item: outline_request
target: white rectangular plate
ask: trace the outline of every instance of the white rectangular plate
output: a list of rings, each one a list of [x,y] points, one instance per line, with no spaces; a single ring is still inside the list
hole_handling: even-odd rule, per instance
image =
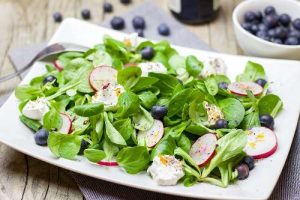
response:
[[[255,168],[251,172],[249,178],[243,181],[239,181],[225,189],[204,183],[200,183],[192,187],[185,187],[182,185],[164,187],[156,185],[154,181],[144,173],[133,175],[127,174],[117,167],[103,167],[91,164],[81,157],[74,160],[58,159],[54,158],[48,148],[37,146],[34,141],[32,132],[19,121],[18,100],[12,95],[0,109],[0,141],[17,150],[31,156],[54,165],[89,176],[108,181],[128,186],[156,192],[196,198],[215,199],[267,199],[270,195],[280,175],[289,152],[295,131],[300,109],[300,94],[299,90],[300,70],[300,62],[294,61],[254,58],[215,53],[180,47],[175,47],[181,55],[195,55],[201,60],[207,62],[209,57],[219,57],[223,59],[228,67],[228,75],[232,78],[243,71],[245,65],[248,60],[260,63],[264,66],[268,76],[268,80],[272,82],[271,88],[273,92],[281,97],[284,103],[284,109],[276,119],[275,131],[278,138],[279,146],[277,152],[272,156],[266,159],[258,161]],[[104,34],[108,34],[117,39],[123,39],[124,34],[119,32],[114,31],[73,19],[67,19],[61,25],[50,41],[50,43],[63,42],[68,42],[75,43],[91,47],[96,44],[102,42],[102,38]],[[32,68],[21,84],[28,83],[32,78],[45,72],[44,63],[38,61]]]

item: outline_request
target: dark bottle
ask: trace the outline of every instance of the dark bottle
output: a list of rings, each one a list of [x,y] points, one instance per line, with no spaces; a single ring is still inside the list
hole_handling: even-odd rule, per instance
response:
[[[220,0],[168,0],[168,6],[173,15],[182,22],[184,23],[191,24],[199,24],[211,21],[212,20],[216,17],[220,9]]]

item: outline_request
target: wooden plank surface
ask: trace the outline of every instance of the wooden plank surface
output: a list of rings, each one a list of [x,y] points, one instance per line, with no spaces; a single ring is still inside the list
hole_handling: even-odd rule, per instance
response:
[[[143,2],[142,0],[133,0],[131,5],[121,5],[118,0],[110,0],[114,7],[114,13],[104,15],[102,11],[102,5],[105,0],[0,0],[0,28],[1,32],[0,37],[0,76],[13,72],[15,70],[8,59],[7,54],[10,49],[23,46],[32,43],[37,43],[48,40],[52,36],[59,24],[54,22],[52,18],[53,12],[58,11],[63,13],[64,17],[72,17],[81,18],[80,12],[83,8],[87,8],[91,10],[92,18],[90,22],[98,24],[105,20],[129,10],[133,6]],[[0,143],[0,200],[19,200],[23,199],[28,200],[37,199],[61,200],[70,199],[75,200],[83,198],[77,186],[66,171],[53,166],[20,153]],[[191,31],[218,51],[226,53],[237,54],[242,54],[236,43],[233,32],[231,17],[232,10],[240,0],[221,0],[222,8],[219,18],[208,24],[197,26],[185,26]],[[0,96],[7,94],[19,83],[20,79],[17,77],[9,81],[0,84]],[[158,0],[154,0],[158,5],[169,13],[167,8],[166,1]]]

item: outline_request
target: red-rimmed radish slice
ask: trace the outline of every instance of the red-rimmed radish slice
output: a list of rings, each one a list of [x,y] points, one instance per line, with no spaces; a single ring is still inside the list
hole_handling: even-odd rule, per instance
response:
[[[143,131],[139,131],[138,136],[139,137],[145,137],[146,146],[149,147],[154,147],[160,140],[163,136],[164,132],[164,128],[163,123],[159,120],[154,120],[154,122],[152,126],[149,130]]]
[[[55,60],[53,63],[55,68],[59,71],[62,71],[63,69],[63,67],[59,60]]]
[[[272,155],[276,150],[278,146],[277,139],[275,134],[272,130],[265,127],[254,127],[247,131],[247,140],[248,138],[247,144],[244,150],[249,156],[253,156],[256,159],[266,158]]]
[[[97,91],[103,88],[103,87],[111,82],[117,82],[117,75],[118,71],[113,68],[108,66],[102,66],[94,68],[90,74],[89,78],[89,82],[92,88]]]
[[[251,91],[255,96],[259,95],[263,92],[263,88],[259,85],[257,83],[251,82],[233,82],[228,85],[228,89],[229,89],[231,93],[242,96],[247,96],[247,90]]]
[[[100,161],[96,164],[98,164],[104,166],[118,166],[118,164],[114,159],[110,160],[107,160],[105,159]]]
[[[198,165],[199,167],[203,167],[205,165],[212,159],[215,154],[215,149],[217,145],[217,139],[216,135],[211,133],[207,133],[196,140],[196,141],[192,146],[189,152],[189,154]]]
[[[70,117],[66,114],[64,113],[60,113],[60,116],[62,120],[62,127],[57,131],[64,134],[69,134],[71,132],[72,128],[72,121]]]
[[[127,63],[123,66],[126,68],[127,67],[137,67],[139,65],[135,63]]]

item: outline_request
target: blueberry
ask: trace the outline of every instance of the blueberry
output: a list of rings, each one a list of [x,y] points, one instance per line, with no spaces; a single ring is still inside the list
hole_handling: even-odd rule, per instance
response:
[[[264,11],[265,15],[271,15],[276,14],[276,11],[274,7],[273,6],[269,6],[265,8]]]
[[[274,38],[276,35],[275,29],[269,29],[267,33],[269,37]]]
[[[43,128],[39,130],[35,133],[34,137],[35,141],[36,144],[42,146],[46,146],[47,144],[47,139],[48,141],[49,132],[45,129]]]
[[[141,54],[143,59],[148,60],[152,59],[154,55],[154,49],[151,47],[146,47],[141,50]]]
[[[292,24],[295,29],[300,31],[300,18],[295,19],[292,23]]]
[[[247,165],[250,171],[251,170],[255,167],[255,161],[253,157],[251,156],[245,156],[243,159],[243,163]]]
[[[273,28],[273,27],[277,26],[278,22],[278,16],[274,15],[267,15],[263,20],[264,24],[269,28]]]
[[[278,44],[283,44],[282,40],[278,38],[274,38],[271,42]]]
[[[287,29],[286,29],[283,27],[279,26],[275,28],[275,37],[281,39],[285,39],[286,38],[288,33]]]
[[[146,25],[144,18],[140,16],[135,16],[132,21],[132,24],[135,29],[144,29],[145,27],[145,23]]]
[[[46,83],[50,83],[55,87],[59,86],[58,85],[57,78],[56,77],[52,75],[50,75],[46,76],[43,80],[43,85],[48,84]]]
[[[261,11],[257,11],[256,13],[255,11],[256,19],[259,23],[260,22],[261,22],[263,15]]]
[[[81,15],[83,19],[90,19],[91,17],[91,13],[89,9],[84,9],[81,11]]]
[[[257,33],[259,29],[258,30],[258,25],[254,24],[251,26],[250,32],[253,34],[256,34]]]
[[[144,37],[144,34],[143,29],[136,29],[135,31],[138,35],[140,37]]]
[[[290,30],[292,31],[289,31],[287,36],[290,37],[295,37],[299,39],[300,39],[300,31],[294,30]]]
[[[285,44],[288,45],[298,45],[299,43],[298,38],[294,37],[288,37],[285,41],[284,45]]]
[[[215,128],[220,129],[224,128],[228,128],[228,121],[227,121],[223,119],[219,119],[216,121]]]
[[[152,117],[156,119],[161,120],[167,115],[168,109],[166,106],[162,106],[156,105],[152,107],[151,112]]]
[[[78,153],[79,155],[83,155],[84,151],[84,150],[88,148],[89,144],[88,142],[82,139],[81,142],[80,149]]]
[[[113,17],[110,23],[112,28],[116,30],[120,30],[124,28],[125,26],[125,22],[123,18],[121,17],[116,16],[114,17]]]
[[[109,13],[113,11],[113,7],[111,3],[106,2],[103,4],[103,8],[104,12]]]
[[[260,85],[260,86],[264,88],[265,84],[266,86],[267,81],[265,79],[259,78],[261,79],[258,79],[254,82],[256,83]]]
[[[279,23],[282,25],[287,27],[290,23],[291,21],[291,17],[287,14],[281,14],[279,17]]]
[[[224,82],[220,82],[218,85],[219,88],[222,89],[227,90],[228,88],[228,83]]]
[[[247,12],[246,12],[244,16],[244,20],[247,22],[251,22],[250,23],[256,20],[256,13],[252,12],[254,11],[249,11]]]
[[[266,127],[273,130],[274,128],[274,120],[272,116],[268,114],[263,114],[265,115],[262,115],[259,117],[261,125],[261,126]]]
[[[258,25],[259,32],[260,31],[267,31],[268,29],[268,27],[264,24],[262,23]]]
[[[167,36],[170,34],[170,30],[168,26],[165,24],[160,24],[158,27],[158,32],[160,35]]]
[[[61,13],[60,12],[57,12],[53,13],[53,18],[55,22],[61,22],[63,18]]]
[[[268,37],[268,35],[266,31],[263,31],[259,30],[256,34],[256,36],[262,39],[266,39],[264,38]]]
[[[246,30],[250,32],[252,24],[250,23],[242,23],[241,26]]]
[[[120,2],[124,4],[128,4],[131,3],[131,0],[120,0]]]
[[[245,164],[243,163],[239,165],[236,167],[237,173],[238,171],[238,176],[236,177],[240,180],[243,180],[247,178],[249,175],[249,167]]]

